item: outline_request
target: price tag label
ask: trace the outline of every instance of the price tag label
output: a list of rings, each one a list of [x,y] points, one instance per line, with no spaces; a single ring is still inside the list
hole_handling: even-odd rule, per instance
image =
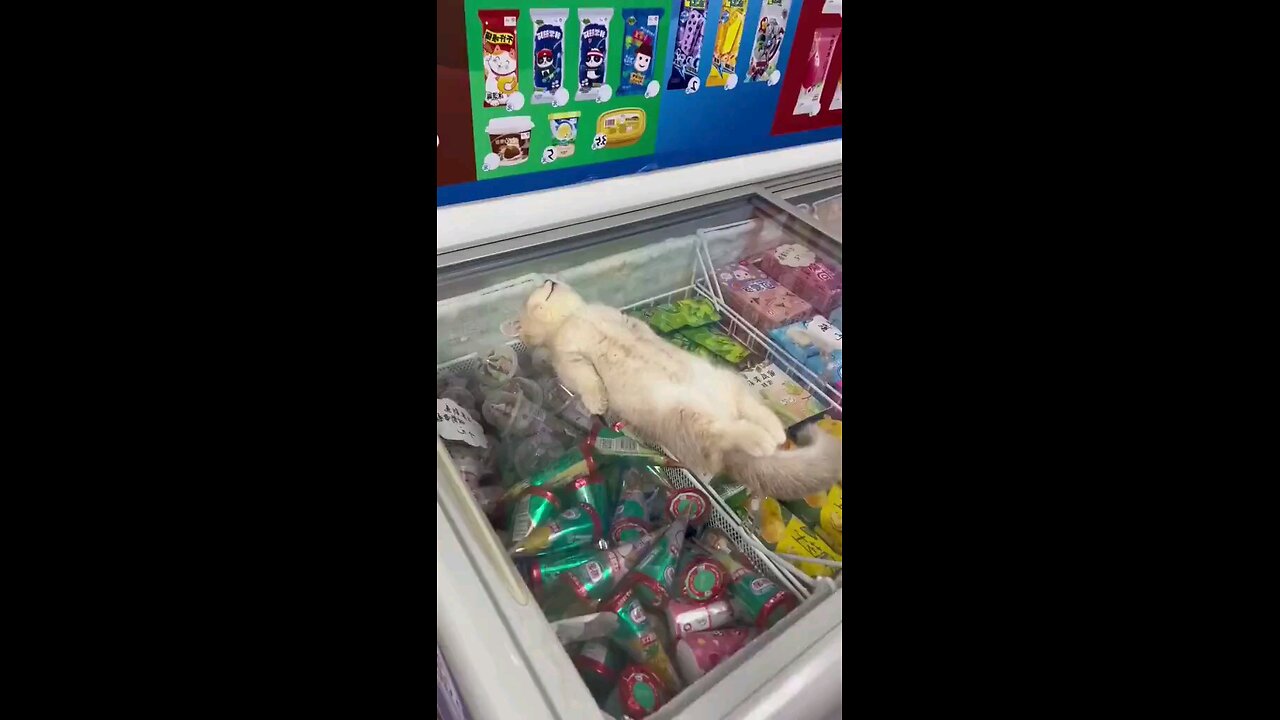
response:
[[[487,448],[488,446],[482,427],[472,418],[469,412],[450,399],[441,399],[437,398],[437,432],[439,436],[447,440],[461,441],[476,447]]]

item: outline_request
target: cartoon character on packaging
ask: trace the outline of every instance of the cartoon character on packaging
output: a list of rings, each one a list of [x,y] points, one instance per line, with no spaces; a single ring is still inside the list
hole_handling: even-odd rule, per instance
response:
[[[515,92],[518,86],[515,73],[517,66],[513,50],[509,48],[496,48],[492,54],[486,54],[485,60],[490,73],[486,86],[487,97],[496,99],[498,95],[508,96]]]
[[[588,49],[583,61],[584,74],[580,89],[586,90],[603,84],[603,77],[605,57],[601,48],[597,46]]]
[[[748,280],[754,277],[752,273],[747,268],[738,267],[733,272],[734,279],[739,280]]]
[[[538,74],[539,81],[537,85],[548,88],[553,91],[559,87],[559,79],[554,64],[553,52],[548,48],[542,48],[537,51],[535,60],[536,70]]]
[[[647,41],[637,50],[634,62],[634,70],[638,73],[643,73],[647,72],[652,62],[653,52],[652,44]]]

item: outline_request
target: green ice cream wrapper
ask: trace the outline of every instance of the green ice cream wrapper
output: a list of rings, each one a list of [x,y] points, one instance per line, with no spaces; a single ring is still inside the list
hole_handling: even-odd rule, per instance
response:
[[[512,544],[525,540],[534,529],[549,522],[562,511],[562,502],[547,488],[535,487],[528,490],[513,504],[510,523]]]
[[[729,591],[731,603],[738,620],[764,630],[770,627],[796,607],[798,600],[794,595],[740,562],[733,554],[725,549],[729,546],[727,539],[717,531],[705,531],[698,542],[699,546],[718,562],[729,574]]]
[[[590,548],[576,548],[571,550],[530,559],[520,563],[522,574],[530,588],[536,594],[540,593],[551,585],[559,575],[582,565],[591,560],[594,554],[594,550]]]
[[[738,619],[763,631],[771,627],[797,606],[796,597],[786,590],[779,587],[771,580],[755,573],[735,561],[736,567],[730,571],[731,584],[730,588],[731,602]],[[716,558],[724,565],[724,558]]]
[[[596,473],[599,467],[614,460],[623,458],[647,460],[656,464],[665,464],[667,459],[661,452],[647,447],[625,433],[606,428],[597,423],[577,447],[572,448],[550,465],[529,478],[516,482],[507,489],[504,499],[511,500],[519,496],[531,487],[557,488],[582,475]]]
[[[633,571],[637,596],[646,607],[657,609],[664,607],[669,600],[675,577],[677,564],[683,547],[688,521],[684,518],[680,518],[671,524],[661,536],[654,547],[637,565]]]
[[[555,552],[591,545],[602,539],[604,535],[603,520],[595,508],[586,503],[578,503],[565,509],[548,524],[534,528],[526,538],[516,543],[510,553],[515,557],[526,557],[544,555]]]
[[[715,600],[723,593],[728,581],[728,573],[719,562],[694,545],[690,544],[682,557],[676,573],[676,583],[672,591],[674,595],[681,596],[694,602],[703,603]]]
[[[575,478],[571,481],[566,491],[571,501],[590,506],[595,510],[597,516],[606,522],[610,517],[612,512],[607,485],[602,477],[597,472]]]
[[[631,542],[644,536],[650,530],[642,478],[637,471],[629,470],[623,477],[618,502],[612,518],[609,539],[615,543],[624,542]]]
[[[632,661],[642,664],[654,671],[673,694],[682,689],[682,684],[660,640],[653,624],[646,613],[634,586],[621,590],[601,606],[601,612],[616,612],[620,623],[611,637],[627,654]]]
[[[588,561],[562,572],[543,607],[549,619],[556,620],[571,616],[576,612],[589,612],[616,588],[620,579],[627,574],[637,561],[649,552],[658,539],[656,535],[649,535],[637,542],[620,545],[612,549],[592,552]]]
[[[665,688],[660,676],[647,666],[640,664],[631,664],[624,667],[620,674],[616,688],[608,696],[604,709],[610,716],[621,718],[645,718],[662,708],[676,691]]]

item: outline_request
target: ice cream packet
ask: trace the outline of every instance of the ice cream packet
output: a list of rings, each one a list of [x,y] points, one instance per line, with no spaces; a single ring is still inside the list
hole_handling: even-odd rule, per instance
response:
[[[671,73],[666,87],[670,90],[686,90],[691,82],[698,77],[700,56],[705,32],[707,0],[681,0],[676,43]]]
[[[768,81],[771,75],[778,65],[781,47],[785,33],[791,0],[764,0],[760,19],[752,48],[752,53],[746,79],[747,82],[758,81]]]
[[[793,425],[823,412],[825,407],[807,390],[797,383],[774,363],[765,361],[744,370],[740,373],[759,394],[765,402],[788,426]]]
[[[653,75],[653,66],[658,40],[659,24],[663,9],[628,9],[621,12],[625,31],[618,92],[620,96],[636,94],[643,95]]]
[[[745,23],[746,0],[724,0],[713,57],[713,64],[706,85],[710,87],[725,86],[728,76],[735,73],[739,51]]]
[[[535,9],[530,11],[534,29],[534,91],[530,101],[535,104],[549,104],[553,102],[556,92],[562,87],[564,78],[565,26],[569,13],[568,9]]]
[[[485,87],[484,107],[502,107],[506,105],[509,96],[518,91],[517,29],[519,10],[482,10],[478,12],[482,25],[482,46]]]
[[[606,83],[606,63],[608,52],[608,42],[609,26],[614,12],[612,8],[595,9],[579,8],[578,13],[581,27],[579,61],[578,88],[574,99],[579,102],[596,100],[601,97],[601,89]]]
[[[655,330],[661,333],[670,332],[681,328],[700,326],[719,321],[720,317],[711,302],[704,298],[682,299],[674,303],[661,305],[651,309],[646,319]]]
[[[678,333],[704,347],[735,366],[740,363],[750,355],[750,350],[736,340],[721,331],[712,329],[708,327],[692,327],[683,329]]]

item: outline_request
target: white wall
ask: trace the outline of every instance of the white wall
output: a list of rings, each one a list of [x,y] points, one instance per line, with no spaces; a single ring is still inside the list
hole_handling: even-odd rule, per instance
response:
[[[745,184],[776,175],[802,171],[842,161],[842,138],[829,141],[664,170],[649,172],[488,200],[437,208],[437,245],[438,249],[511,234],[558,226],[585,216],[644,207],[694,193],[708,192]]]

